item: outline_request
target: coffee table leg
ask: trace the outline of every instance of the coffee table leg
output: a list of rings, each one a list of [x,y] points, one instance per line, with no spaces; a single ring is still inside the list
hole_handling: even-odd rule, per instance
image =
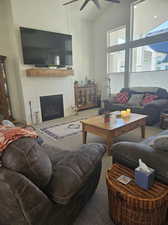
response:
[[[86,144],[87,134],[87,132],[86,131],[82,131],[83,135],[83,144]]]
[[[108,155],[111,155],[111,149],[113,141],[111,137],[107,137],[107,151]]]
[[[141,128],[141,135],[144,140],[145,137],[145,125],[142,125]]]

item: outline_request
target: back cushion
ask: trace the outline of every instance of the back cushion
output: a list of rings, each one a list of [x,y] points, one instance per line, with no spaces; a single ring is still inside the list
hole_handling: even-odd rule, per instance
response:
[[[149,94],[145,94],[145,95],[141,103],[143,105],[147,104],[153,101],[159,97],[156,95]]]
[[[117,94],[116,97],[116,102],[122,104],[126,104],[128,101],[129,97],[128,92],[121,92]]]
[[[144,96],[144,94],[132,94],[128,102],[129,105],[140,105]]]
[[[2,154],[2,165],[7,168],[18,172],[24,175],[34,183],[38,186],[42,188],[46,186],[49,182],[52,175],[52,166],[50,160],[47,155],[46,155],[42,149],[42,147],[38,144],[36,140],[32,138],[22,138],[10,144]]]

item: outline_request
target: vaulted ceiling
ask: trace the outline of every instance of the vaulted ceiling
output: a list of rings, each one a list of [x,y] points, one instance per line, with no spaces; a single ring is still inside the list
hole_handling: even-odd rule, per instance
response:
[[[74,12],[79,16],[85,19],[91,20],[95,20],[98,16],[102,15],[107,9],[115,7],[116,6],[114,5],[119,3],[114,3],[108,2],[104,0],[99,0],[99,3],[101,8],[99,10],[96,6],[92,1],[88,2],[88,3],[85,8],[81,11],[80,12],[80,7],[81,7],[85,0],[79,0],[69,5],[63,6],[65,7],[69,10]],[[69,1],[70,0],[60,0],[62,4]],[[121,4],[120,2],[121,5],[123,1],[128,1],[129,3],[129,0],[121,0]]]

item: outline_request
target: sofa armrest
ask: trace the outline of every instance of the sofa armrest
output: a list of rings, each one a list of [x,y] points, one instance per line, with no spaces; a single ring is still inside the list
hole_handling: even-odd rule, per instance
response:
[[[138,166],[138,160],[141,158],[143,162],[144,162],[150,167],[156,170],[156,178],[162,182],[168,184],[168,172],[167,174],[168,169],[168,165],[167,161],[168,157],[168,152],[158,151],[160,150],[155,150],[151,147],[145,144],[129,142],[122,142],[115,144],[112,149],[113,151],[113,163],[119,163],[124,165],[129,168],[134,169]]]
[[[150,103],[149,103],[144,106],[144,108],[149,107],[155,107],[160,109],[161,110],[165,108],[166,106],[167,108],[168,103],[168,99],[157,99],[159,100],[155,100]]]
[[[113,145],[112,149],[113,161],[113,162],[117,162],[129,167],[133,169],[137,167],[138,165],[138,159],[143,157],[143,159],[147,157],[148,159],[154,151],[154,149],[153,148],[145,144],[130,142],[120,142],[118,143]]]
[[[11,225],[23,225],[34,224],[38,225],[43,224],[47,224],[45,219],[52,207],[52,204],[47,197],[41,190],[22,174],[4,168],[0,168],[0,200],[1,198],[0,207],[0,224]]]
[[[69,203],[71,199],[81,188],[100,162],[104,154],[106,149],[104,145],[98,144],[85,144],[80,147],[78,151],[70,152],[67,154],[62,155],[62,160],[60,156],[60,160],[57,163],[53,164],[53,175],[51,180],[47,188],[46,192],[54,202],[65,205]]]

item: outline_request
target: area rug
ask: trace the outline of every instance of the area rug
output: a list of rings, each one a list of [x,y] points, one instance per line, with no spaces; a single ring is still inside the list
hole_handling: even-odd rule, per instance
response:
[[[59,124],[56,124],[45,128],[41,128],[40,130],[45,133],[51,137],[55,139],[60,139],[64,138],[68,136],[74,135],[80,133],[82,130],[81,122],[80,121],[82,120],[77,120],[73,121]]]

